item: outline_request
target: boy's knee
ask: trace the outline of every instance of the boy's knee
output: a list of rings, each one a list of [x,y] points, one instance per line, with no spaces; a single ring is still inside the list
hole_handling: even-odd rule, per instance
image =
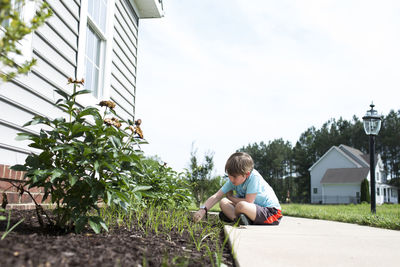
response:
[[[247,202],[245,201],[241,201],[237,203],[235,207],[235,210],[241,213],[246,209],[246,206]]]
[[[223,206],[229,203],[229,200],[225,197],[221,199],[219,203],[219,205],[222,209],[222,205]]]

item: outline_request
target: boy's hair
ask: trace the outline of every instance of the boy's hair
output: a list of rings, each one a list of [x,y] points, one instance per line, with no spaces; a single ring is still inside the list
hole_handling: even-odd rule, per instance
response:
[[[225,172],[229,175],[235,176],[240,175],[245,175],[249,172],[251,172],[254,166],[254,164],[253,160],[249,154],[242,152],[237,152],[233,154],[228,158],[228,159],[225,166]]]

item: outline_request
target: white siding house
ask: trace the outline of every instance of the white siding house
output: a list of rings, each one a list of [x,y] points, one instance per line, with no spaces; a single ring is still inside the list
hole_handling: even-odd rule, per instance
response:
[[[369,156],[356,149],[341,144],[339,147],[333,146],[309,169],[311,178],[311,203],[335,204],[354,203],[359,203],[360,199],[361,182],[366,178],[370,182],[370,175]],[[380,155],[377,155],[375,170],[376,188],[376,203],[380,204],[387,203],[398,203],[397,188],[388,185],[382,162]]]
[[[28,60],[32,56],[36,58],[37,62],[28,75],[19,76],[7,84],[0,81],[0,178],[13,178],[8,166],[23,163],[27,155],[32,152],[26,142],[14,140],[18,132],[30,132],[37,133],[39,129],[34,127],[25,128],[21,127],[35,115],[45,115],[55,118],[61,116],[61,112],[53,104],[60,97],[53,91],[58,88],[67,92],[72,92],[72,86],[67,84],[67,78],[85,79],[85,87],[93,93],[77,99],[82,106],[95,105],[101,100],[113,100],[117,105],[116,111],[122,119],[134,119],[135,113],[135,105],[138,29],[140,18],[160,18],[164,14],[162,0],[46,0],[53,11],[53,16],[42,26],[24,40],[24,52]],[[22,10],[22,14],[30,12],[35,8],[34,2],[28,0]]]

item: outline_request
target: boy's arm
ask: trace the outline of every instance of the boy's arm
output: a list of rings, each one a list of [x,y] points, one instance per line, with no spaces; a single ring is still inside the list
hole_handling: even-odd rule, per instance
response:
[[[221,200],[224,195],[224,194],[221,189],[219,191],[207,199],[204,205],[207,209],[208,210],[209,210],[217,203]],[[206,213],[207,212],[203,209],[200,209],[194,214],[193,219],[196,222],[200,221],[204,216]]]
[[[239,198],[232,195],[234,194],[229,194],[228,192],[227,197],[230,201],[231,201],[236,205],[237,203],[241,201],[245,201],[250,203],[254,203],[255,199],[256,199],[257,193],[251,194],[246,194],[245,198]]]

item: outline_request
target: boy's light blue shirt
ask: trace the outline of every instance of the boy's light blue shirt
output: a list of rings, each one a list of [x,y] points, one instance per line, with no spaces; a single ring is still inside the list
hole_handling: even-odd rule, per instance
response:
[[[224,194],[225,194],[233,190],[236,191],[237,197],[241,198],[245,198],[246,194],[252,194],[257,193],[256,199],[255,199],[254,203],[260,206],[265,207],[274,207],[278,209],[281,209],[278,198],[276,196],[272,188],[263,178],[256,170],[253,170],[247,180],[243,183],[237,186],[233,185],[230,180],[223,185],[221,189]]]

